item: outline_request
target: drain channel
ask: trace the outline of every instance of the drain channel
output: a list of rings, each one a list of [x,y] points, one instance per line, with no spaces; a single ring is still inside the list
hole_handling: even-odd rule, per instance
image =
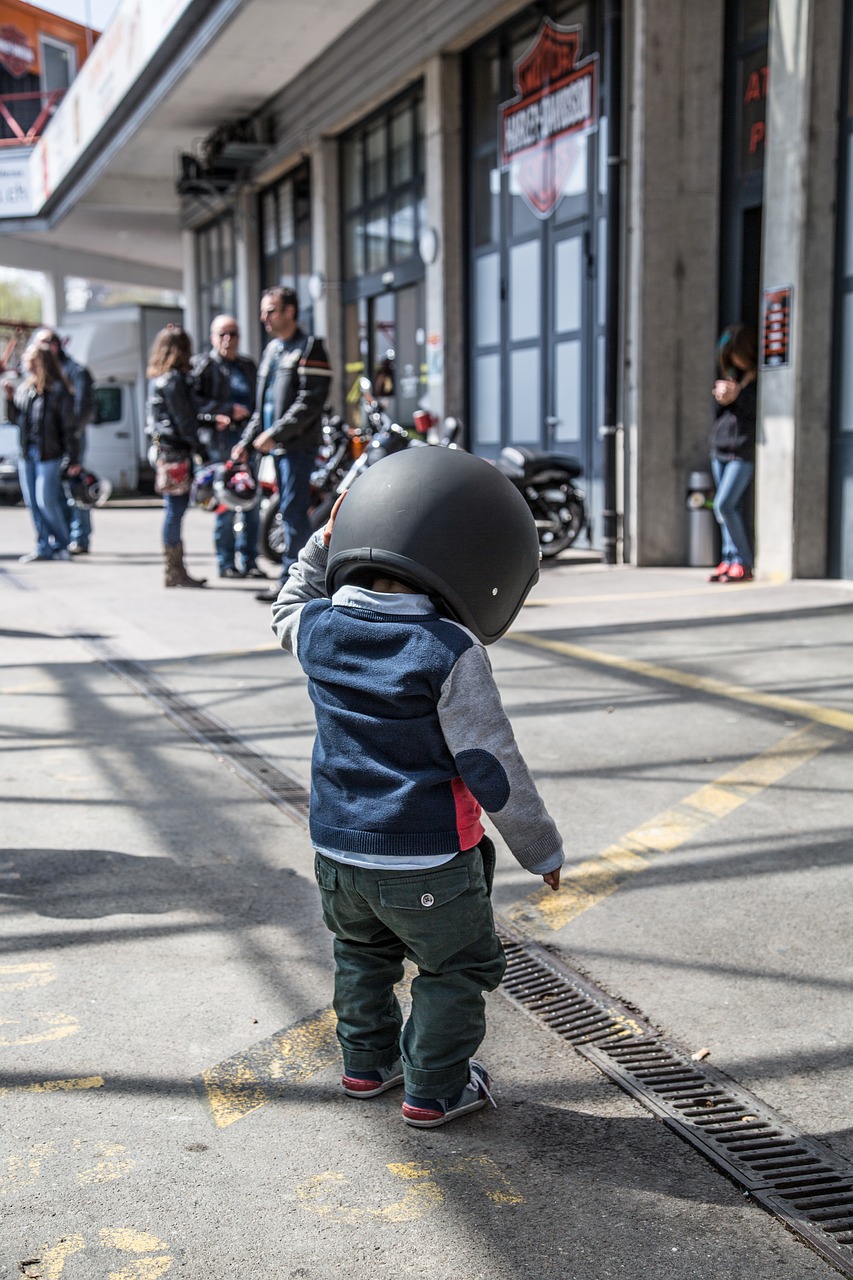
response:
[[[501,990],[517,1004],[571,1044],[584,1057],[703,1154],[847,1277],[853,1277],[853,1168],[826,1147],[795,1132],[783,1118],[716,1068],[694,1062],[689,1056],[665,1042],[660,1032],[634,1011],[616,1000],[499,919],[497,928],[509,961]]]
[[[536,1017],[730,1177],[845,1276],[853,1280],[853,1167],[823,1145],[794,1131],[786,1120],[714,1067],[697,1062],[665,1041],[659,1031],[637,1014],[498,917],[495,922],[508,959],[501,990],[524,1011]],[[68,634],[88,649],[99,662],[159,708],[174,723],[277,806],[307,826],[310,795],[301,779],[272,765],[240,739],[236,733],[163,683],[142,664],[122,657],[98,637],[75,632]]]

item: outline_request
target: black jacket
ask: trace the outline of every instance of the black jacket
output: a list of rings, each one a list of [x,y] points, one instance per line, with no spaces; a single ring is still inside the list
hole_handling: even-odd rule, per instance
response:
[[[64,382],[57,381],[42,395],[38,394],[34,385],[26,381],[16,388],[14,399],[8,404],[9,420],[19,426],[21,452],[25,457],[32,443],[37,444],[40,460],[45,461],[63,459],[69,464],[78,463],[80,442],[75,426],[73,397]]]
[[[212,420],[210,415],[199,416],[199,410],[189,375],[175,368],[149,381],[148,387],[146,431],[166,456],[174,459],[198,454],[206,460],[207,451],[199,436],[199,426]]]
[[[731,404],[720,409],[712,427],[710,442],[712,457],[722,461],[739,460],[753,462],[755,458],[756,421],[757,417],[757,387],[755,379],[741,389],[737,397]]]
[[[322,441],[322,414],[329,392],[332,374],[324,344],[321,339],[308,336],[298,328],[289,340],[274,339],[265,349],[257,375],[255,410],[246,425],[239,443],[246,448],[264,431],[263,402],[268,376],[274,376],[274,417],[271,426],[276,443],[276,452],[316,450]],[[269,373],[275,365],[275,374]],[[282,357],[275,363],[280,352]]]
[[[257,366],[249,357],[238,355],[233,362],[225,360],[211,350],[195,357],[192,362],[192,382],[200,413],[213,419],[219,413],[230,417],[234,403],[230,380],[231,367],[237,366],[242,372],[250,391],[255,388],[257,377]],[[222,460],[227,460],[232,448],[236,445],[248,419],[241,424],[233,424],[221,432],[213,425],[209,431],[203,431],[203,437],[208,441],[211,454]]]

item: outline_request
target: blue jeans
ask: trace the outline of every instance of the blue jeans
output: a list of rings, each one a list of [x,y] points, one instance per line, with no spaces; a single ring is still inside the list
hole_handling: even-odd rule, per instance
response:
[[[316,450],[294,451],[275,459],[279,489],[279,508],[282,519],[285,553],[282,561],[281,582],[287,579],[289,567],[295,562],[301,549],[311,537],[312,529],[308,514],[311,493],[310,478],[315,466]]]
[[[36,532],[38,556],[45,558],[51,558],[57,551],[67,549],[69,539],[66,511],[66,501],[60,478],[62,459],[42,461],[36,446],[31,446],[25,456],[20,459],[18,464],[19,476],[23,497],[31,513]]]
[[[746,568],[752,568],[753,557],[743,513],[743,501],[755,470],[754,463],[736,459],[724,461],[712,457],[711,464],[716,489],[714,512],[721,529],[722,539],[722,560],[731,563],[740,563]]]
[[[190,494],[180,495],[163,494],[164,512],[164,518],[162,534],[164,546],[170,547],[178,545],[181,541],[181,530],[182,520],[190,502]]]
[[[241,561],[241,570],[245,572],[255,567],[258,547],[260,516],[260,508],[258,506],[238,514],[228,509],[216,513],[214,534],[215,546],[219,568],[222,569],[235,567],[235,550]],[[234,523],[238,517],[241,525],[240,531],[235,535]]]

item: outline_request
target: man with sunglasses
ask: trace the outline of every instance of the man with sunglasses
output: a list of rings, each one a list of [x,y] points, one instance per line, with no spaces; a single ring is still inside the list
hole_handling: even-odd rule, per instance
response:
[[[234,317],[223,313],[212,320],[210,332],[210,350],[193,360],[193,379],[201,413],[230,420],[228,425],[210,430],[209,451],[211,461],[224,462],[228,460],[250,415],[254,402],[257,367],[249,357],[239,354],[239,327]],[[259,511],[256,507],[242,512],[242,528],[235,538],[233,510],[222,510],[215,515],[214,539],[220,578],[247,577],[265,579],[266,575],[257,565]]]

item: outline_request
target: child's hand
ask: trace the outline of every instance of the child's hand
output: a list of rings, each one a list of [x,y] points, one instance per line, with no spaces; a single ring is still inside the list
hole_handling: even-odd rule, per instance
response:
[[[339,496],[335,502],[326,525],[323,530],[323,539],[324,545],[328,548],[330,544],[335,521],[338,511],[347,493],[344,493]]]
[[[543,875],[543,880],[553,891],[557,891],[559,889],[560,879],[560,868],[557,868],[556,870]]]

